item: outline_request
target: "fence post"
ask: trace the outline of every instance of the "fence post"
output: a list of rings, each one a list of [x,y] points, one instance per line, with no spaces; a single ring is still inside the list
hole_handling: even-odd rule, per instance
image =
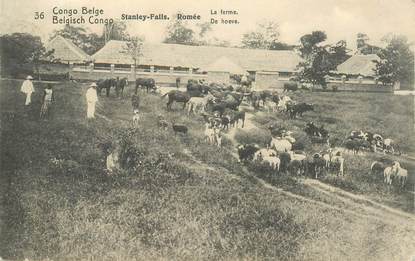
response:
[[[112,64],[110,66],[111,75],[113,76],[113,75],[115,71],[115,66],[116,65]]]
[[[174,70],[174,67],[171,66],[169,69],[170,74],[173,74]]]
[[[189,74],[193,74],[193,68],[190,67],[189,70]]]
[[[150,66],[150,72],[153,73],[154,73],[154,66]]]
[[[135,66],[133,65],[131,65],[131,74],[134,80],[136,79],[136,75]]]

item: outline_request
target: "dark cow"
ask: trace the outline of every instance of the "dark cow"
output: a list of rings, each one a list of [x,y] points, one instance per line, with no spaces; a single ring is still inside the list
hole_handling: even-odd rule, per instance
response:
[[[297,104],[291,104],[287,105],[287,111],[289,112],[290,118],[295,118],[298,116],[302,117],[303,113],[309,111],[313,111],[314,109],[314,105],[312,104],[304,103],[301,103]]]
[[[306,167],[306,171],[308,175],[317,179],[319,175],[321,176],[327,169],[326,170],[327,163],[326,161],[320,153],[314,153],[312,157],[307,160]]]
[[[262,100],[262,102],[264,105],[267,99],[268,98],[273,99],[271,100],[277,103],[278,103],[279,100],[278,93],[269,91],[270,90],[263,90],[261,91],[252,91],[248,97],[250,98],[251,104],[254,108],[259,108],[259,105]]]
[[[230,111],[231,120],[230,122],[231,126],[237,126],[239,123],[240,120],[242,123],[242,127],[243,129],[246,115],[247,114],[243,111]]]
[[[156,89],[155,84],[155,80],[151,78],[137,78],[136,81],[135,89],[135,93],[137,93],[139,87],[146,88],[146,92],[148,93],[150,89],[154,91]]]
[[[190,99],[191,98],[189,94],[185,92],[174,90],[171,91],[163,95],[162,98],[163,98],[166,96],[168,96],[167,109],[169,109],[170,110],[173,103],[174,102],[182,102],[183,104],[183,109],[185,108],[187,103]]]
[[[254,156],[255,152],[257,152],[259,149],[258,145],[254,144],[246,144],[244,145],[240,145],[237,147],[239,159],[240,162],[243,162],[252,161]]]
[[[209,107],[212,112],[218,112],[220,116],[224,116],[223,115],[226,109],[230,109],[236,111],[238,110],[239,106],[241,103],[243,98],[243,94],[233,93],[226,93],[223,98],[218,102],[217,103],[211,102],[208,103]]]
[[[352,151],[353,154],[358,154],[358,152],[362,149],[367,148],[370,146],[368,142],[366,140],[360,139],[347,139],[344,143],[345,148],[351,151]]]
[[[312,122],[308,122],[305,127],[304,130],[308,136],[313,137],[321,138],[322,139],[326,139],[329,137],[329,133],[328,132],[324,127],[324,125],[320,126],[322,127],[318,127]]]
[[[187,86],[186,86],[188,94],[192,97],[202,97],[207,94],[208,94],[209,88],[209,86],[202,84],[202,83],[195,80],[190,79],[188,82]]]
[[[115,78],[111,78],[109,79],[101,79],[97,81],[97,94],[100,95],[101,95],[102,89],[106,89],[106,96],[109,97],[110,93],[111,86],[112,87],[116,87],[117,83],[117,81]]]
[[[188,130],[187,126],[178,124],[174,124],[173,122],[172,126],[173,130],[176,136],[177,133],[180,133],[187,134]]]
[[[123,97],[123,93],[125,86],[129,85],[128,84],[128,79],[129,78],[125,77],[121,79],[120,80],[118,76],[116,82],[116,96],[119,97],[121,93],[121,97]]]
[[[293,91],[293,92],[298,90],[298,86],[297,82],[286,82],[288,83],[284,83],[283,88],[283,92]]]
[[[279,154],[280,164],[280,172],[283,173],[287,173],[291,160],[291,156],[290,154],[286,152],[283,152]]]

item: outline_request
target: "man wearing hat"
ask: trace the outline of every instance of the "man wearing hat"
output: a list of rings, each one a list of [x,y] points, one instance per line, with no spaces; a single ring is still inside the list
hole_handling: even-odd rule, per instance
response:
[[[26,99],[25,104],[26,106],[30,105],[31,101],[31,96],[33,92],[35,92],[32,81],[32,76],[28,75],[26,79],[23,83],[21,89],[21,93],[22,91],[25,95],[26,93]]]
[[[87,117],[88,119],[95,118],[95,109],[96,103],[98,100],[96,88],[97,87],[96,83],[92,83],[86,93],[87,109]]]

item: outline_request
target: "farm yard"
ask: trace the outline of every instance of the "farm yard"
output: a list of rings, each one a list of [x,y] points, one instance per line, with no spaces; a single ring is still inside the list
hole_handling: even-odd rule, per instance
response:
[[[201,114],[189,114],[174,102],[170,111],[166,107],[167,99],[157,94],[140,90],[140,119],[137,126],[132,125],[131,96],[135,89],[128,84],[121,99],[115,98],[115,94],[99,97],[96,120],[85,120],[86,106],[85,93],[89,83],[62,82],[55,85],[56,100],[50,120],[38,120],[43,83],[35,83],[36,91],[29,109],[23,108],[24,99],[19,91],[21,81],[1,80],[0,99],[1,113],[1,202],[0,215],[2,235],[0,242],[0,257],[14,259],[29,258],[33,259],[120,260],[252,260],[261,259],[284,260],[407,260],[414,252],[415,231],[414,204],[415,163],[411,159],[415,154],[413,97],[378,93],[319,92],[299,91],[287,93],[295,101],[314,105],[314,109],[294,118],[283,112],[269,112],[261,107],[254,109],[245,99],[238,110],[246,112],[245,126],[223,130],[221,146],[211,145],[204,140],[205,122]],[[268,127],[277,124],[290,131],[296,140],[294,149],[312,155],[325,149],[327,145],[312,143],[303,130],[309,121],[328,129],[331,144],[341,148],[345,139],[354,129],[378,133],[395,141],[403,155],[376,153],[365,150],[357,154],[344,151],[344,175],[325,171],[316,179],[306,173],[301,175],[279,172],[259,162],[239,162],[237,149],[238,144],[255,144],[264,149],[272,138]],[[370,170],[372,162],[385,158],[399,161],[410,175],[404,187],[383,184],[383,175],[373,175]],[[129,151],[134,161],[109,176],[105,168],[105,154],[101,148],[118,144]],[[171,124],[180,124],[188,128],[187,134],[173,132]],[[157,119],[161,115],[166,121],[169,128],[159,128]]]

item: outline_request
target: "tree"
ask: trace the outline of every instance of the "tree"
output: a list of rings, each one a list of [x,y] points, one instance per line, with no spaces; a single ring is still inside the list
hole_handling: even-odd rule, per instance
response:
[[[26,74],[34,68],[37,75],[39,75],[39,63],[44,60],[53,61],[53,50],[47,51],[40,39],[40,37],[25,33],[12,33],[14,34],[1,36],[1,40],[0,44],[1,48],[1,67],[5,70],[1,73],[9,74],[15,77],[24,70]]]
[[[301,45],[299,50],[303,58],[307,58],[308,56],[314,54],[315,50],[320,48],[322,48],[317,45],[319,44],[327,39],[326,33],[322,31],[314,31],[310,34],[306,34],[300,38]]]
[[[93,54],[104,46],[104,39],[96,34],[92,33],[88,33],[84,28],[72,26],[67,24],[63,28],[59,30],[55,30],[49,39],[52,39],[58,35],[70,40],[77,46],[89,54]]]
[[[334,66],[330,60],[330,52],[328,51],[329,47],[327,46],[321,46],[321,43],[326,40],[327,37],[324,31],[315,31],[310,34],[306,34],[300,38],[301,45],[299,49],[304,62],[301,62],[298,66],[299,71],[298,75],[300,79],[306,82],[312,83],[314,85],[321,85],[324,89],[326,85],[325,78],[333,67]]]
[[[347,49],[347,45],[346,41],[342,40],[329,47],[330,59],[331,65],[331,69],[334,70],[338,67],[337,66],[345,61],[349,58],[350,58],[350,55],[348,55],[349,49]]]
[[[134,74],[135,76],[135,71],[139,62],[139,60],[142,55],[142,50],[144,39],[143,37],[136,36],[134,37],[130,37],[126,44],[123,51],[129,55],[132,59],[134,62]]]
[[[259,24],[258,23],[256,30],[245,33],[242,38],[242,45],[244,48],[259,49],[269,49],[278,42],[279,34],[279,27],[277,23],[273,21],[265,21]]]
[[[383,39],[389,43],[384,50],[383,48],[378,54],[381,59],[380,61],[375,61],[376,65],[375,72],[381,82],[386,83],[392,83],[401,82],[413,86],[414,78],[414,54],[410,49],[412,45],[405,36],[392,36],[387,39]]]
[[[371,54],[377,54],[381,49],[381,48],[367,43],[370,39],[367,34],[363,33],[358,33],[357,36],[356,44],[357,48],[357,53],[360,54],[366,55]]]
[[[125,22],[118,20],[114,20],[114,22],[105,25],[103,34],[104,42],[106,43],[111,40],[122,40],[120,41],[128,40],[130,36],[129,35],[127,31],[127,26]]]
[[[194,37],[195,32],[190,28],[188,27],[186,22],[182,20],[174,19],[167,27],[166,35],[167,33],[167,35],[163,42],[166,43],[184,44],[187,45],[195,45],[196,41]],[[178,15],[174,15],[175,18]]]

